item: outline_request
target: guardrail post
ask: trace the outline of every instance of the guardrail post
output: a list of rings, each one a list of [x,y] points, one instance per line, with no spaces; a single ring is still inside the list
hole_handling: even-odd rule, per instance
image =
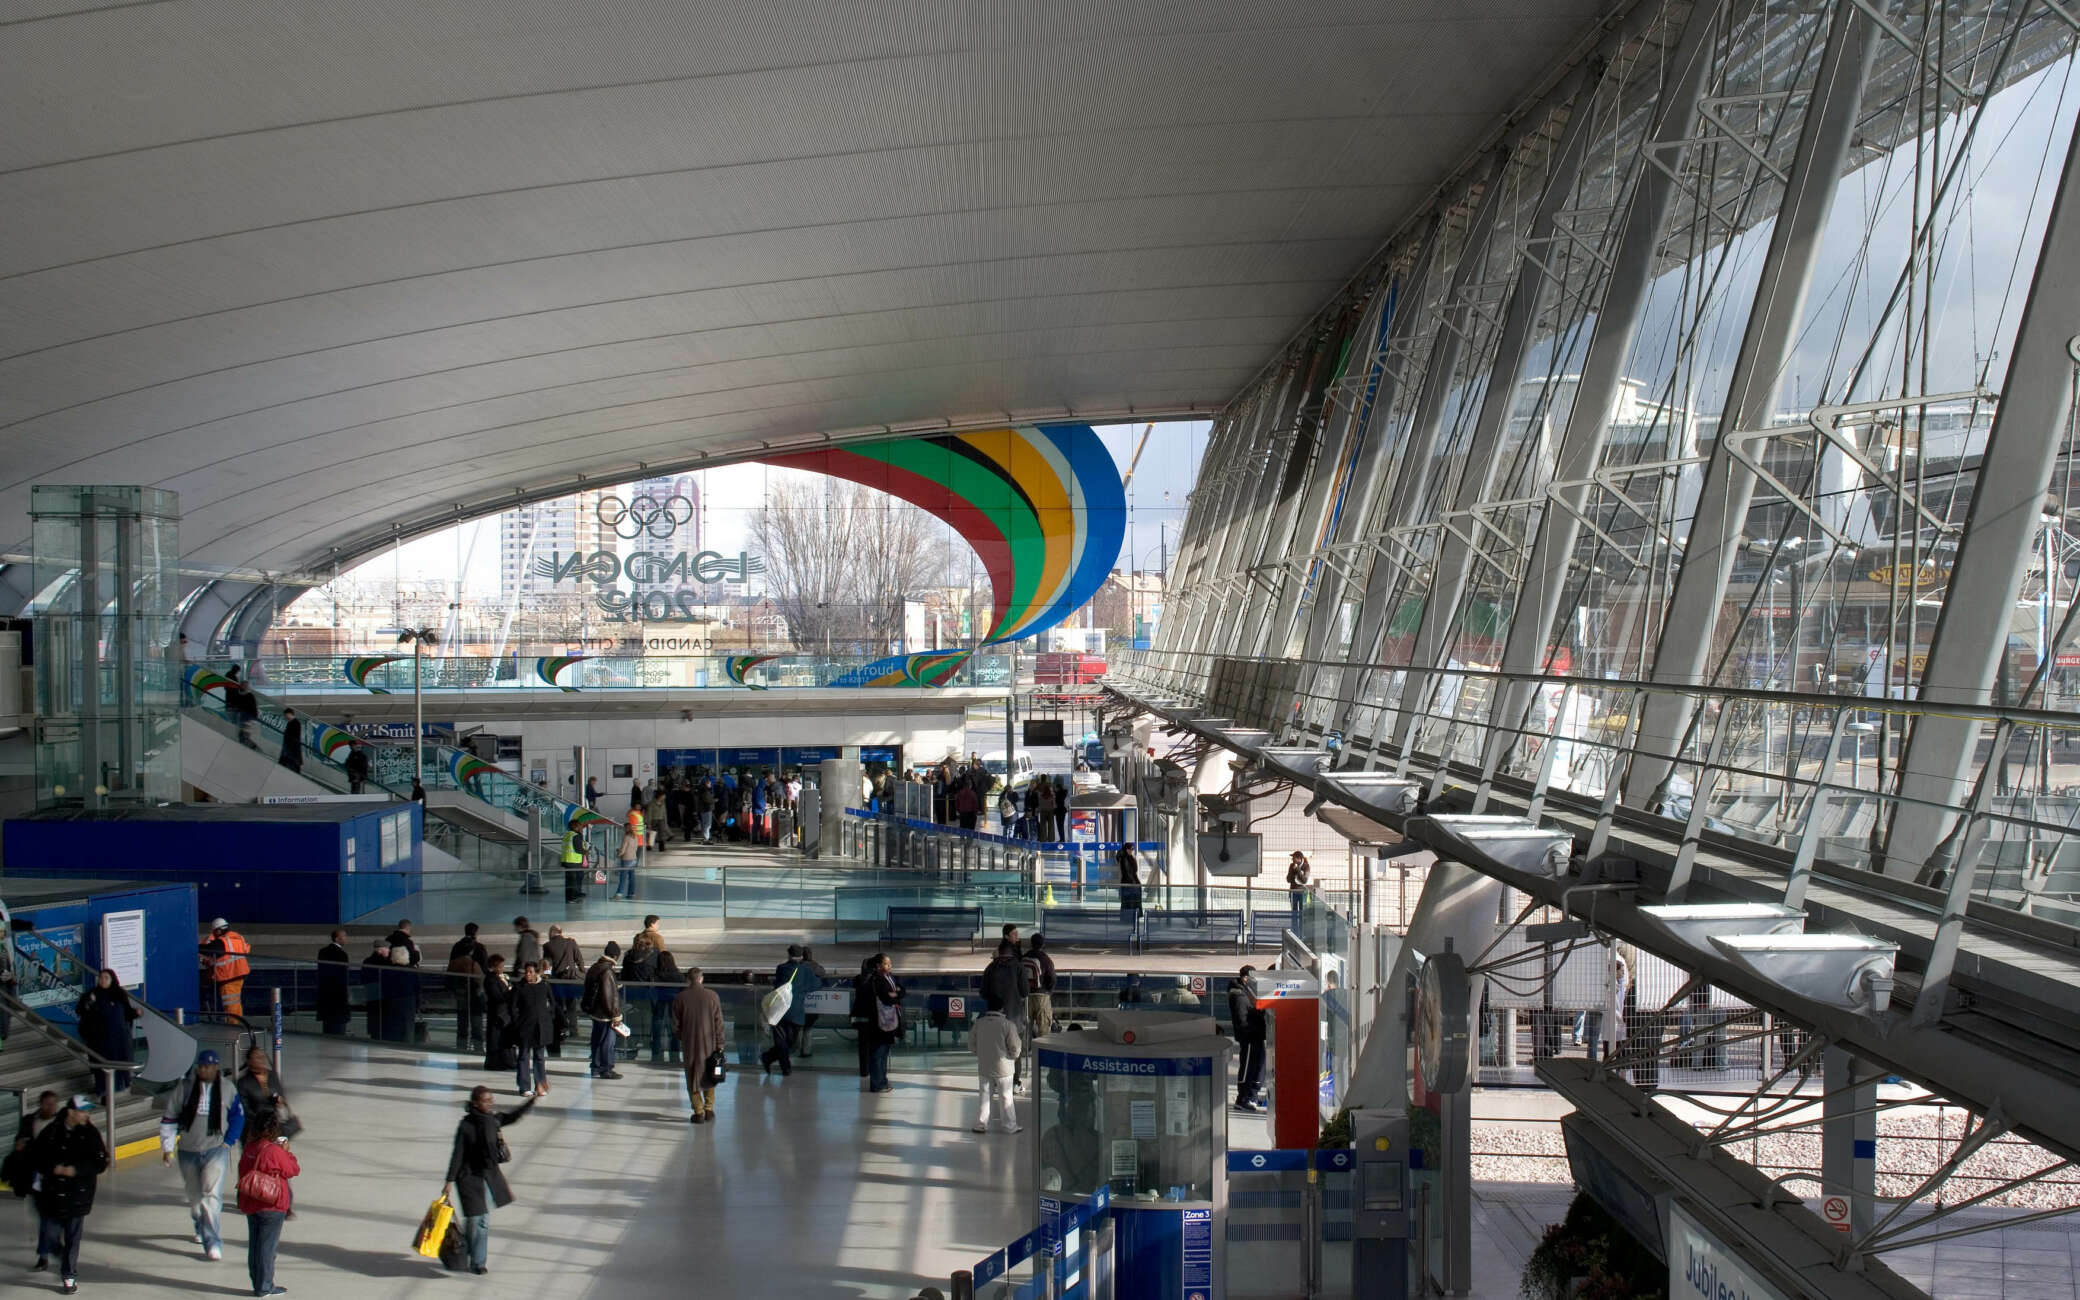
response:
[[[951,1276],[952,1300],[974,1300],[974,1288],[971,1271],[966,1270],[958,1270]]]
[[[103,1071],[102,1085],[108,1160],[106,1175],[112,1181],[116,1172],[115,1085],[115,1070]]]

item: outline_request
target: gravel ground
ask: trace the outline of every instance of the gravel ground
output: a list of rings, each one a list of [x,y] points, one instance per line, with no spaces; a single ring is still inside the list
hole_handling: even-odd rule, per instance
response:
[[[1953,1154],[1966,1129],[1967,1116],[1956,1107],[1913,1107],[1878,1115],[1878,1194],[1895,1197],[1907,1195]],[[1473,1177],[1477,1180],[1566,1183],[1571,1181],[1559,1125],[1553,1120],[1474,1121]],[[2058,1164],[2057,1156],[2021,1139],[2005,1138],[1991,1143],[1968,1160],[1931,1203],[1949,1204],[1985,1192],[1998,1183]],[[1734,1142],[1728,1151],[1775,1176],[1798,1170],[1818,1177],[1821,1141],[1816,1127]],[[2080,1208],[2080,1171],[2066,1170],[1985,1201],[1986,1206],[2038,1209]],[[1818,1191],[1816,1182],[1792,1178],[1786,1185],[1809,1196]]]

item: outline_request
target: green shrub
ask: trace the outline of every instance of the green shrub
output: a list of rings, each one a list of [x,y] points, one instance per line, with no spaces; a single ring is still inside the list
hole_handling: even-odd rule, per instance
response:
[[[1527,1260],[1519,1291],[1526,1300],[1668,1300],[1666,1265],[1642,1245],[1586,1193],[1577,1193],[1563,1221],[1550,1227]],[[1569,1290],[1575,1279],[1583,1279],[1579,1289]]]

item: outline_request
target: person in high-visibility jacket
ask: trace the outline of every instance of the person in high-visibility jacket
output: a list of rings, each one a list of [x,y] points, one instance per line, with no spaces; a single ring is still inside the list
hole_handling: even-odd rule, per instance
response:
[[[226,1014],[241,1015],[243,983],[251,971],[247,958],[252,951],[247,939],[231,928],[227,919],[220,917],[212,920],[210,939],[199,947],[207,974],[217,993],[219,1011]]]
[[[584,875],[584,851],[580,832],[575,828],[567,828],[563,837],[561,859],[563,866],[566,903],[583,899],[586,895]]]

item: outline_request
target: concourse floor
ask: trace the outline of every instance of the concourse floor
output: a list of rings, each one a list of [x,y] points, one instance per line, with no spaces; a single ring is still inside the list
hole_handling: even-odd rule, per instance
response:
[[[493,1214],[489,1276],[452,1275],[409,1251],[411,1234],[444,1177],[455,1125],[472,1086],[499,1087],[501,1108],[517,1104],[512,1079],[441,1057],[298,1036],[286,1043],[284,1077],[307,1129],[293,1145],[304,1171],[293,1183],[298,1216],[285,1226],[275,1279],[295,1296],[342,1297],[479,1294],[625,1297],[670,1294],[728,1297],[910,1297],[922,1282],[945,1278],[1030,1227],[1028,1135],[972,1135],[973,1074],[894,1074],[895,1093],[863,1095],[848,1062],[819,1062],[785,1080],[741,1072],[719,1092],[720,1123],[691,1127],[680,1072],[625,1064],[621,1081],[592,1081],[572,1055],[549,1063],[553,1092],[507,1132],[516,1203]],[[225,1259],[210,1264],[191,1242],[177,1173],[150,1154],[121,1161],[89,1217],[79,1276],[82,1295],[153,1298],[169,1292],[248,1296],[245,1221],[227,1210]],[[0,1293],[56,1292],[56,1276],[32,1274],[34,1214],[10,1198],[14,1217]]]

